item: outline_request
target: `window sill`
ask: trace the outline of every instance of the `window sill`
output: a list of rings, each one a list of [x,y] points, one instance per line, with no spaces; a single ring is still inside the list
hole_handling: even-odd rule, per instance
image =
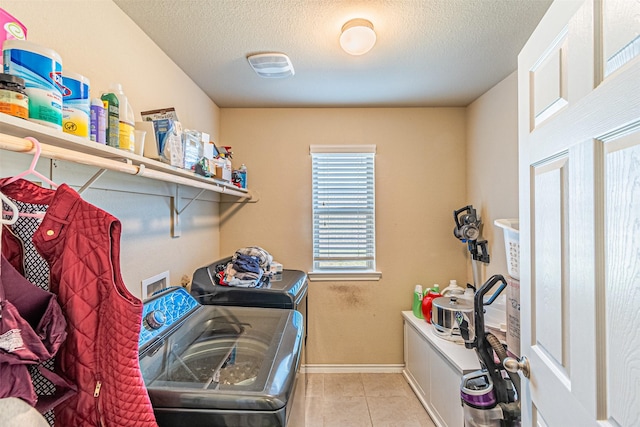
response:
[[[382,272],[308,272],[307,274],[309,281],[379,281],[382,276]]]

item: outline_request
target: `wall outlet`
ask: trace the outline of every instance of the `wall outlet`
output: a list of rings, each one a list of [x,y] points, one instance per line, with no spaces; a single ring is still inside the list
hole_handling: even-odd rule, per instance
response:
[[[154,293],[165,288],[169,287],[170,280],[169,278],[170,276],[169,271],[165,271],[154,276],[146,279],[142,280],[142,300],[144,301],[151,297]]]

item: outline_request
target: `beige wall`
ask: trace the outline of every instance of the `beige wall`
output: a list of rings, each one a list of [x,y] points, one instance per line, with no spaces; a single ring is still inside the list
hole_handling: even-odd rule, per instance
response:
[[[2,1],[0,7],[8,11],[27,26],[29,41],[51,48],[61,55],[64,69],[80,73],[90,79],[92,96],[98,96],[113,82],[121,83],[133,107],[137,120],[140,112],[149,109],[175,106],[185,127],[207,131],[217,140],[219,128],[219,108],[110,0],[76,1]],[[123,222],[122,249],[122,269],[125,282],[134,294],[140,295],[141,289],[140,280],[170,269],[172,284],[179,283],[182,275],[191,276],[195,268],[216,259],[219,255],[218,204],[211,201],[198,201],[191,205],[181,217],[182,237],[171,238],[170,196],[175,193],[175,186],[109,172],[83,194],[84,198],[118,217]],[[81,186],[96,170],[57,161],[53,170],[54,181]],[[0,151],[0,176],[9,176],[29,167],[30,156]],[[40,172],[46,173],[48,162],[40,161]],[[205,199],[216,200],[215,196],[207,195]],[[193,193],[184,189],[185,197]]]
[[[488,242],[490,261],[489,265],[482,264],[482,283],[495,274],[507,275],[507,265],[504,244],[503,230],[493,224],[495,219],[518,218],[518,160],[517,125],[517,73],[514,72],[475,101],[467,109],[467,133],[466,137],[467,155],[467,174],[466,179],[468,203],[474,205],[483,221],[482,235]],[[471,261],[467,261],[469,282],[472,282]]]
[[[452,211],[465,203],[465,108],[397,108],[393,109],[221,109],[221,144],[234,146],[234,162],[247,164],[249,187],[260,196],[260,201],[238,209],[238,205],[221,205],[221,251],[227,253],[246,245],[261,245],[287,268],[308,271],[311,267],[311,173],[310,144],[373,144],[377,145],[376,166],[376,201],[377,265],[383,276],[379,282],[311,282],[309,293],[309,319],[308,364],[400,364],[403,359],[403,337],[400,311],[410,309],[414,284],[448,283],[449,279],[465,280],[466,270],[463,248],[452,234],[453,224]]]

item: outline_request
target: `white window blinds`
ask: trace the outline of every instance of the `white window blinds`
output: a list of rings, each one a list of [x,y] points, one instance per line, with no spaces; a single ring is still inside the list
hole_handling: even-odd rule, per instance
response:
[[[375,269],[375,206],[374,163],[375,147],[369,146],[330,147],[324,146],[312,146],[313,216],[313,258],[314,271],[371,271]]]

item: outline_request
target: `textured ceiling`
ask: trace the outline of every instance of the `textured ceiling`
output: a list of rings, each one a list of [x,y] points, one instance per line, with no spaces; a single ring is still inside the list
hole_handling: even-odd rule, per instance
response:
[[[119,7],[221,107],[388,107],[411,106],[466,106],[516,69],[518,53],[550,4],[552,0],[114,0]],[[355,58],[342,51],[338,41],[342,25],[351,18],[366,18],[374,24],[378,42],[369,53]],[[291,58],[296,75],[287,79],[266,79],[258,77],[245,59],[250,53],[283,52]]]

